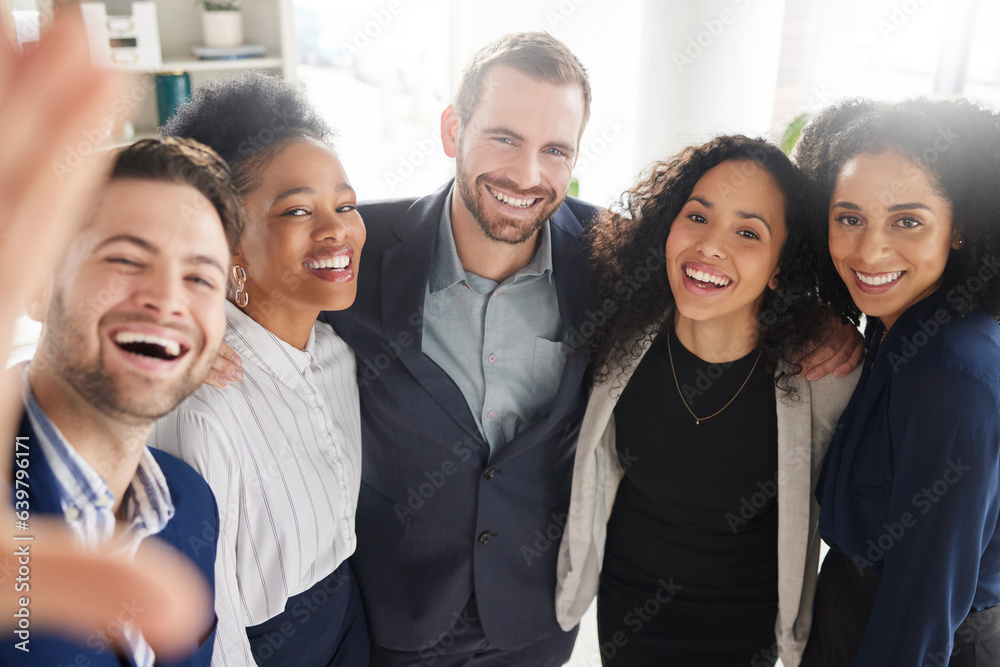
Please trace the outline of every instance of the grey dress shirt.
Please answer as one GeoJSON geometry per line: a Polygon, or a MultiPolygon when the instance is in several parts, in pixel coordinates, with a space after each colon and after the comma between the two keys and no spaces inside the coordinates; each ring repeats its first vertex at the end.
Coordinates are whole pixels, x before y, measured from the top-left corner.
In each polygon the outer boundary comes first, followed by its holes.
{"type": "Polygon", "coordinates": [[[537,251],[529,264],[500,284],[464,270],[457,254],[450,213],[454,187],[443,207],[424,303],[422,351],[455,381],[466,400],[479,429],[493,454],[525,428],[546,413],[557,391],[566,357],[565,343],[566,333],[560,317],[553,271],[549,222],[544,223],[537,251]]]}

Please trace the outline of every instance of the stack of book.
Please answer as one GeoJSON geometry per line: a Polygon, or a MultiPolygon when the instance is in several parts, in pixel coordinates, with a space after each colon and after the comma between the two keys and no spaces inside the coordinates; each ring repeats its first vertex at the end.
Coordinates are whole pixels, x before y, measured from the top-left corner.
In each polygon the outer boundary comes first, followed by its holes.
{"type": "Polygon", "coordinates": [[[209,47],[197,45],[191,45],[191,53],[201,60],[223,60],[257,58],[262,58],[266,56],[266,50],[263,45],[251,44],[246,44],[241,46],[229,47],[209,47]]]}

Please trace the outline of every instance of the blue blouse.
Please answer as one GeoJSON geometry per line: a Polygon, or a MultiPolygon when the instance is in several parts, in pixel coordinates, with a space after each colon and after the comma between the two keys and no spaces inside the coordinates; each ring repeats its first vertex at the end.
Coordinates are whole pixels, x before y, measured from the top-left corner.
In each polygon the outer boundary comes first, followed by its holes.
{"type": "Polygon", "coordinates": [[[948,663],[956,630],[969,613],[1000,604],[1000,536],[997,531],[1000,512],[1000,324],[979,309],[960,319],[951,305],[957,295],[938,291],[907,310],[880,344],[884,326],[875,319],[870,327],[864,373],[841,419],[827,456],[816,493],[821,505],[819,529],[824,541],[882,577],[855,667],[914,666],[948,663]]]}

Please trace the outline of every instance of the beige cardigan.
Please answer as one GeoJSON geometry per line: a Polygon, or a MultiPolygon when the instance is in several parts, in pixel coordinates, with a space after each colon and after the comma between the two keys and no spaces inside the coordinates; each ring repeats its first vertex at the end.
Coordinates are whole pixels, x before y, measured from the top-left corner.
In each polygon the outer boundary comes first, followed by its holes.
{"type": "MultiPolygon", "coordinates": [[[[779,655],[785,667],[799,666],[811,625],[813,600],[817,576],[820,541],[817,526],[819,508],[813,493],[823,457],[839,418],[859,378],[860,367],[841,379],[830,375],[812,383],[800,378],[791,379],[798,392],[789,400],[777,393],[778,449],[778,596],[779,600],[776,633],[779,655]]],[[[624,475],[616,454],[613,411],[625,382],[616,378],[592,388],[577,447],[569,513],[560,549],[557,567],[556,615],[564,631],[576,626],[597,593],[606,537],[606,529],[619,483],[624,475]]],[[[629,378],[640,360],[635,360],[628,370],[629,378]]]]}

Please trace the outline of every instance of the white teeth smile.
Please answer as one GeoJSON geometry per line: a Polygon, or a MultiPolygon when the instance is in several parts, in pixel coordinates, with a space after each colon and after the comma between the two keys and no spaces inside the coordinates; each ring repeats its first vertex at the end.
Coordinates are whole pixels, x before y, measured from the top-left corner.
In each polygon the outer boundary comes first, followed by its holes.
{"type": "Polygon", "coordinates": [[[695,269],[689,268],[685,268],[685,274],[690,278],[696,281],[706,283],[710,283],[717,286],[722,287],[728,286],[732,281],[728,279],[695,269]]]}
{"type": "Polygon", "coordinates": [[[332,258],[324,260],[305,262],[305,266],[310,269],[345,269],[350,263],[350,257],[346,255],[339,255],[332,258]]]}
{"type": "Polygon", "coordinates": [[[180,355],[181,349],[180,344],[176,341],[148,334],[125,331],[121,331],[114,335],[114,341],[120,345],[149,345],[156,346],[162,349],[163,353],[162,358],[175,358],[180,355]]]}
{"type": "Polygon", "coordinates": [[[859,280],[863,283],[870,286],[881,286],[893,282],[901,277],[904,272],[900,271],[869,276],[856,271],[855,273],[859,280]]]}
{"type": "Polygon", "coordinates": [[[526,208],[534,204],[537,199],[520,199],[512,197],[488,187],[488,189],[495,198],[509,205],[520,208],[526,208]]]}

